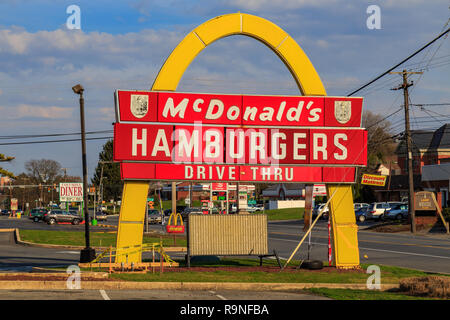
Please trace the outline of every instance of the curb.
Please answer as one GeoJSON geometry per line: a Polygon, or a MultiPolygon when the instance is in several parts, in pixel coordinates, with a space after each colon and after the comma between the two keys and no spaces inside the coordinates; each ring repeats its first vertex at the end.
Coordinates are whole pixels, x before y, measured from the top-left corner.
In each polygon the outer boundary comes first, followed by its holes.
{"type": "MultiPolygon", "coordinates": [[[[80,285],[82,290],[211,290],[215,291],[222,290],[264,291],[284,291],[301,290],[313,288],[347,289],[360,290],[368,290],[366,284],[347,284],[325,283],[226,283],[204,282],[200,283],[190,282],[138,282],[116,281],[81,281],[80,285]]],[[[66,281],[38,281],[0,281],[0,290],[17,290],[21,289],[36,290],[47,290],[51,289],[68,290],[66,281]]],[[[385,284],[381,286],[381,291],[400,288],[398,284],[385,284]]]]}
{"type": "MultiPolygon", "coordinates": [[[[30,273],[16,272],[0,273],[0,289],[2,288],[2,284],[5,283],[10,282],[10,280],[3,281],[2,278],[9,277],[20,276],[24,276],[33,278],[52,277],[61,277],[65,276],[69,277],[71,274],[67,274],[65,270],[58,271],[56,270],[49,271],[48,269],[33,267],[32,272],[30,273]]],[[[85,278],[104,279],[108,278],[109,274],[104,272],[81,272],[81,279],[85,278]]],[[[29,280],[35,282],[43,282],[38,280],[29,280]]],[[[21,282],[19,279],[19,281],[15,280],[15,282],[21,282]]],[[[57,282],[62,282],[60,281],[54,281],[57,282]]],[[[22,282],[27,282],[26,280],[22,282]]],[[[49,281],[44,281],[47,282],[49,281]]]]}

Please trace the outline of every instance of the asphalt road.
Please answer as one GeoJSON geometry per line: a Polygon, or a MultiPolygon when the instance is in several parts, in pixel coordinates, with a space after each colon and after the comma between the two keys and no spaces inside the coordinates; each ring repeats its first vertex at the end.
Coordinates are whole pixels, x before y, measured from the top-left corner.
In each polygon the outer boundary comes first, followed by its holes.
{"type": "Polygon", "coordinates": [[[213,291],[203,290],[47,290],[43,291],[29,290],[0,290],[0,300],[41,300],[44,295],[46,300],[141,300],[220,300],[224,301],[229,300],[330,300],[323,297],[307,294],[300,292],[264,292],[228,290],[213,291]]]}
{"type": "MultiPolygon", "coordinates": [[[[406,233],[382,233],[360,230],[358,236],[360,259],[361,263],[380,265],[390,265],[421,270],[429,272],[450,273],[450,236],[445,234],[433,235],[413,235],[406,233]]],[[[303,229],[303,223],[300,221],[291,221],[287,222],[269,222],[269,242],[270,250],[276,249],[281,258],[289,258],[304,234],[303,229]]],[[[310,258],[324,261],[328,261],[328,231],[326,222],[320,221],[315,227],[311,235],[311,245],[310,258]]],[[[294,259],[306,259],[308,250],[308,240],[307,238],[299,251],[294,257],[294,259]]]]}

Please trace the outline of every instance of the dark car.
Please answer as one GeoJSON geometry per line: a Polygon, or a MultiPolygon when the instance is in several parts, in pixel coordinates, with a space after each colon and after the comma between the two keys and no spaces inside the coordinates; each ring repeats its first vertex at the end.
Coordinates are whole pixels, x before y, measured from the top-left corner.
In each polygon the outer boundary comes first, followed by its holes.
{"type": "Polygon", "coordinates": [[[161,215],[159,211],[155,209],[149,209],[148,212],[148,222],[151,224],[161,224],[162,219],[161,215]]]}
{"type": "Polygon", "coordinates": [[[33,208],[30,213],[29,218],[36,222],[40,222],[39,221],[44,219],[44,215],[48,213],[50,211],[44,208],[33,208]]]}
{"type": "Polygon", "coordinates": [[[3,215],[10,215],[10,211],[6,209],[2,210],[0,210],[0,214],[3,215]]]}
{"type": "Polygon", "coordinates": [[[409,214],[408,205],[409,204],[397,204],[386,210],[383,216],[384,219],[398,220],[407,219],[409,214]]]}
{"type": "Polygon", "coordinates": [[[99,221],[106,221],[107,219],[107,214],[105,212],[101,211],[96,211],[95,216],[96,220],[99,221]]]}
{"type": "Polygon", "coordinates": [[[181,214],[184,222],[185,221],[188,219],[189,215],[194,214],[203,214],[203,209],[199,207],[193,207],[189,208],[186,208],[181,214]]]}
{"type": "Polygon", "coordinates": [[[362,207],[355,211],[356,220],[362,222],[363,222],[367,219],[369,211],[369,207],[368,206],[366,207],[362,207]]]}
{"type": "Polygon", "coordinates": [[[44,221],[51,225],[57,223],[64,222],[68,222],[74,224],[72,225],[77,225],[83,221],[83,217],[79,215],[77,211],[66,211],[55,209],[49,212],[49,213],[44,215],[44,221]]]}

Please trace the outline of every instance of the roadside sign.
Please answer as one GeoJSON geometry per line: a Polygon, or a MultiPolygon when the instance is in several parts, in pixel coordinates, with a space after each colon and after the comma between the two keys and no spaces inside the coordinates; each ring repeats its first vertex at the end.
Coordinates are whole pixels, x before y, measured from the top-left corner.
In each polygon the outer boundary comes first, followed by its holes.
{"type": "Polygon", "coordinates": [[[83,200],[83,184],[81,183],[60,183],[60,202],[82,202],[83,200]]]}
{"type": "Polygon", "coordinates": [[[414,209],[416,211],[422,211],[420,210],[428,211],[432,211],[436,210],[436,206],[433,200],[433,193],[428,191],[423,191],[419,192],[415,192],[415,196],[414,198],[415,202],[414,209]]]}
{"type": "Polygon", "coordinates": [[[313,197],[318,196],[325,196],[327,195],[326,191],[326,187],[325,184],[314,184],[313,191],[313,197]]]}
{"type": "Polygon", "coordinates": [[[18,209],[18,199],[14,198],[11,198],[11,211],[17,211],[18,209]]]}
{"type": "Polygon", "coordinates": [[[214,183],[210,184],[212,185],[212,191],[227,191],[228,189],[228,183],[214,183]]]}
{"type": "Polygon", "coordinates": [[[378,175],[368,174],[364,174],[362,177],[361,184],[379,186],[385,186],[387,176],[378,175]]]}

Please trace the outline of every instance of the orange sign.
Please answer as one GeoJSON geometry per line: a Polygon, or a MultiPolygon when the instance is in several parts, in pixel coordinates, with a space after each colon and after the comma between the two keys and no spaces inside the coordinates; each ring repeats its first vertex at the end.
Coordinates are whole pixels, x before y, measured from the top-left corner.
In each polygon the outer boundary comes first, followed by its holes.
{"type": "Polygon", "coordinates": [[[364,174],[362,177],[361,184],[379,186],[385,186],[386,180],[386,176],[369,174],[364,174]]]}

